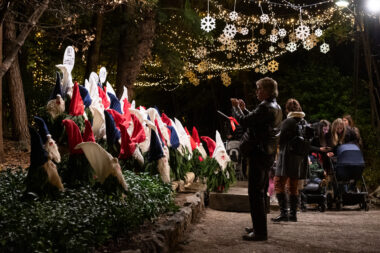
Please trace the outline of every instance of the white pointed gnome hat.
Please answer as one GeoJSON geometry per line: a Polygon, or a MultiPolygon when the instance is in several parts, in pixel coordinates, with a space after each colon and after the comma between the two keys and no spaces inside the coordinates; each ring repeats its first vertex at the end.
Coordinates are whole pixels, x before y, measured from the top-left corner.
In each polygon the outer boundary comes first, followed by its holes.
{"type": "Polygon", "coordinates": [[[180,143],[184,148],[185,146],[190,154],[190,158],[192,154],[192,149],[189,136],[186,132],[183,126],[179,120],[175,118],[174,119],[174,123],[175,121],[176,128],[180,143]]]}
{"type": "Polygon", "coordinates": [[[118,159],[114,157],[105,150],[98,144],[94,142],[83,142],[76,145],[75,149],[82,149],[85,155],[91,166],[94,170],[98,180],[103,184],[105,180],[109,175],[115,176],[122,187],[126,191],[128,190],[128,186],[124,179],[123,175],[122,175],[120,166],[118,162],[118,159]]]}
{"type": "Polygon", "coordinates": [[[223,142],[221,138],[220,134],[217,130],[216,132],[216,139],[215,137],[216,142],[216,146],[214,151],[212,157],[216,159],[222,170],[226,170],[225,169],[227,166],[228,162],[230,162],[230,158],[227,153],[223,142]]]}
{"type": "Polygon", "coordinates": [[[123,93],[120,99],[120,102],[123,113],[125,113],[124,110],[124,102],[126,98],[129,103],[128,96],[128,90],[124,85],[123,87],[123,93]]]}

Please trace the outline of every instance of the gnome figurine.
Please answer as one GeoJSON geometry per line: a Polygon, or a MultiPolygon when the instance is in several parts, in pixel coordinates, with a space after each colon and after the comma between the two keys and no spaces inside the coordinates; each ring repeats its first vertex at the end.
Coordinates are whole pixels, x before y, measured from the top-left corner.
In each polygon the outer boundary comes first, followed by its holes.
{"type": "Polygon", "coordinates": [[[57,170],[56,166],[49,158],[48,152],[44,149],[41,137],[35,129],[31,127],[29,127],[30,134],[31,138],[31,149],[30,166],[28,169],[28,173],[26,178],[27,192],[33,192],[39,195],[46,194],[51,194],[56,190],[63,191],[64,189],[62,182],[57,170]]]}

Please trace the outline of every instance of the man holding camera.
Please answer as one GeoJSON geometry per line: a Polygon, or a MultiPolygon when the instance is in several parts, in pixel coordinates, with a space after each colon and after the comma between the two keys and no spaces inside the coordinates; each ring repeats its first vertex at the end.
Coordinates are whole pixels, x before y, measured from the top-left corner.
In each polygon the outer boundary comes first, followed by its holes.
{"type": "Polygon", "coordinates": [[[252,112],[247,112],[245,106],[244,102],[235,98],[231,98],[234,114],[241,125],[247,129],[242,138],[240,150],[243,154],[248,157],[249,161],[248,191],[251,215],[253,228],[245,228],[248,234],[243,236],[243,240],[256,241],[262,241],[267,240],[267,220],[265,206],[266,187],[268,184],[268,173],[274,162],[277,149],[277,145],[280,133],[280,126],[282,119],[282,114],[281,107],[277,104],[276,99],[278,95],[277,82],[271,78],[266,77],[257,81],[256,84],[257,88],[256,93],[257,99],[262,102],[252,112]],[[244,114],[243,111],[248,113],[244,114]]]}

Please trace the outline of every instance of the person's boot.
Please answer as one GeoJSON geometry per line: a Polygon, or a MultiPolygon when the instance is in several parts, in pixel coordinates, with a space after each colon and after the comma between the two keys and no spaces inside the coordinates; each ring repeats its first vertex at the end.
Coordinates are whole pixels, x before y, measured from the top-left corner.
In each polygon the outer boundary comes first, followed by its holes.
{"type": "Polygon", "coordinates": [[[278,193],[280,194],[276,194],[277,200],[278,198],[278,202],[280,209],[280,215],[275,218],[270,219],[274,222],[288,221],[288,217],[287,202],[285,193],[278,193]]]}
{"type": "Polygon", "coordinates": [[[291,195],[289,196],[290,208],[289,221],[297,222],[297,212],[298,200],[298,196],[296,195],[291,195]]]}

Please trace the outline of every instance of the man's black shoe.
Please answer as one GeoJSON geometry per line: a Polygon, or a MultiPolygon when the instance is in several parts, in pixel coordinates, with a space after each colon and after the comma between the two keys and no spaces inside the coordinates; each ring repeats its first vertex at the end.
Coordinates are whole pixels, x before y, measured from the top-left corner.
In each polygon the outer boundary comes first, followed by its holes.
{"type": "Polygon", "coordinates": [[[243,240],[250,241],[265,241],[267,240],[267,236],[259,236],[254,234],[254,232],[252,232],[246,235],[243,235],[243,240]]]}
{"type": "Polygon", "coordinates": [[[251,227],[245,227],[245,231],[249,234],[249,233],[254,232],[253,228],[251,227]]]}

